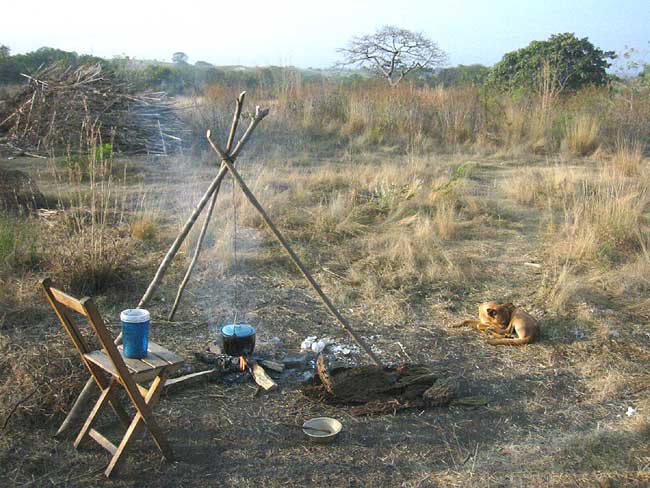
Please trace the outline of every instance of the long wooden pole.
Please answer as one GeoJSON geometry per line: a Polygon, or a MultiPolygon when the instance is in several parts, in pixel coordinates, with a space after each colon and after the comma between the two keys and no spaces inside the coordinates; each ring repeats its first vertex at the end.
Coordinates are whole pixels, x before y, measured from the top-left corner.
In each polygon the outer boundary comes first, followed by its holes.
{"type": "MultiPolygon", "coordinates": [[[[175,300],[168,316],[168,320],[172,321],[182,296],[184,290],[192,273],[199,256],[202,246],[216,203],[220,188],[220,184],[212,195],[211,200],[197,242],[193,256],[185,275],[179,286],[175,300]]],[[[246,92],[244,91],[239,96],[236,101],[236,106],[231,125],[226,147],[226,154],[231,151],[240,117],[246,92]]]]}
{"type": "Polygon", "coordinates": [[[206,134],[210,145],[222,160],[244,194],[261,216],[269,229],[280,243],[296,266],[320,298],[326,307],[339,322],[353,339],[368,355],[377,366],[382,366],[381,362],[368,345],[354,330],[333,304],[293,250],[288,242],[280,232],[249,188],[235,168],[233,163],[225,152],[212,141],[209,129],[206,134]]]}

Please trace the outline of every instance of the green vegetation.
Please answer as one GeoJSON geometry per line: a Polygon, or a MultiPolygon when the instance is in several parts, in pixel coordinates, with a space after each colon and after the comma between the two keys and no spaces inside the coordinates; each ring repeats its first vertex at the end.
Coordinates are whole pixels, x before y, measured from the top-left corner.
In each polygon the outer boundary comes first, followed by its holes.
{"type": "Polygon", "coordinates": [[[35,51],[24,54],[11,55],[10,48],[4,45],[0,45],[0,85],[4,84],[21,83],[24,79],[20,73],[28,74],[32,74],[41,67],[56,63],[60,63],[75,67],[84,64],[101,62],[105,63],[104,59],[89,55],[80,55],[75,52],[70,52],[48,47],[44,47],[40,48],[35,51]]]}
{"type": "Polygon", "coordinates": [[[490,83],[502,90],[514,90],[522,88],[537,89],[544,71],[545,65],[550,69],[552,88],[559,91],[567,90],[574,91],[587,86],[601,86],[606,84],[608,80],[606,69],[611,66],[608,60],[615,58],[615,53],[611,51],[603,51],[597,48],[586,38],[578,39],[573,33],[553,34],[548,40],[531,42],[527,47],[506,54],[500,62],[495,65],[489,77],[490,83]]]}
{"type": "Polygon", "coordinates": [[[436,84],[447,86],[472,85],[482,85],[487,78],[491,70],[491,68],[479,64],[465,65],[461,65],[454,67],[443,68],[433,75],[436,84]]]}

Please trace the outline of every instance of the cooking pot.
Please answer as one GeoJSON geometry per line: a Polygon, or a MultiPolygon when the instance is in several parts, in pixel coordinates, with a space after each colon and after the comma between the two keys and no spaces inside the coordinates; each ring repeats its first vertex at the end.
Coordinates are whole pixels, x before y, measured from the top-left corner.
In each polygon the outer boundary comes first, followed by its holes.
{"type": "Polygon", "coordinates": [[[233,356],[248,356],[252,354],[255,346],[255,328],[247,324],[229,324],[221,327],[221,332],[223,340],[223,349],[224,353],[233,356]]]}

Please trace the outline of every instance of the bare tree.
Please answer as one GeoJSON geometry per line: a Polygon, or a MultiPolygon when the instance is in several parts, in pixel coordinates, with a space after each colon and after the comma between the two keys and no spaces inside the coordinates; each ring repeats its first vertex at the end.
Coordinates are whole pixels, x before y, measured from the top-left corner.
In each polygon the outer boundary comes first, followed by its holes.
{"type": "Polygon", "coordinates": [[[396,86],[410,73],[422,69],[431,69],[443,65],[447,59],[446,53],[439,48],[437,44],[422,34],[393,26],[384,26],[373,34],[362,35],[351,39],[346,47],[338,50],[343,55],[343,59],[337,66],[349,66],[366,67],[385,77],[391,86],[396,86]]]}

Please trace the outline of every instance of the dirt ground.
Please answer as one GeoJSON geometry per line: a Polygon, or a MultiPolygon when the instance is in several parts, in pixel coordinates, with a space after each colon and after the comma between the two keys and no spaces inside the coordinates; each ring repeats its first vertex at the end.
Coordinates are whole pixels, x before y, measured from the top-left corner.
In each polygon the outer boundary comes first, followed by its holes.
{"type": "MultiPolygon", "coordinates": [[[[540,213],[504,197],[499,181],[517,172],[523,161],[475,157],[471,181],[474,197],[491,202],[492,218],[466,238],[450,243],[450,253],[464,255],[488,280],[475,280],[461,288],[441,285],[410,306],[402,321],[383,314],[380,303],[344,303],[343,312],[386,364],[412,363],[443,364],[461,379],[465,393],[486,396],[490,403],[484,407],[449,407],[407,411],[393,415],[353,417],[346,408],[317,404],[301,395],[301,371],[281,377],[279,391],[256,397],[253,382],[211,382],[164,394],[155,412],[178,458],[174,463],[165,462],[147,435],[130,451],[122,473],[113,480],[105,481],[101,472],[108,461],[107,453],[93,444],[75,451],[70,438],[53,439],[61,415],[37,429],[13,429],[1,444],[0,484],[7,486],[224,486],[233,487],[274,486],[409,487],[504,486],[650,486],[650,448],[647,423],[650,353],[646,320],[615,308],[613,302],[579,304],[570,315],[551,311],[536,299],[544,277],[543,235],[540,213]],[[476,331],[448,327],[475,314],[477,304],[490,298],[524,305],[542,323],[542,342],[520,348],[488,346],[476,331]],[[299,425],[314,416],[333,416],[345,425],[341,436],[331,445],[314,445],[304,438],[299,425]],[[628,406],[637,410],[628,417],[628,406]],[[541,263],[542,269],[525,263],[541,263]]],[[[235,270],[205,264],[198,267],[175,322],[163,320],[174,292],[174,283],[167,283],[149,307],[155,316],[151,339],[190,359],[214,338],[214,325],[236,320],[249,322],[258,328],[258,349],[278,358],[298,350],[301,340],[310,335],[331,336],[340,344],[352,344],[346,334],[328,314],[297,274],[271,267],[253,266],[243,257],[268,248],[268,238],[258,230],[238,228],[240,260],[235,270]]],[[[322,266],[314,272],[327,291],[334,291],[336,278],[322,266]]],[[[105,430],[121,435],[107,416],[105,430]]],[[[57,328],[54,315],[42,327],[57,328]]],[[[528,165],[545,165],[544,160],[531,160],[528,165]]],[[[192,205],[186,201],[180,214],[192,205]]]]}

